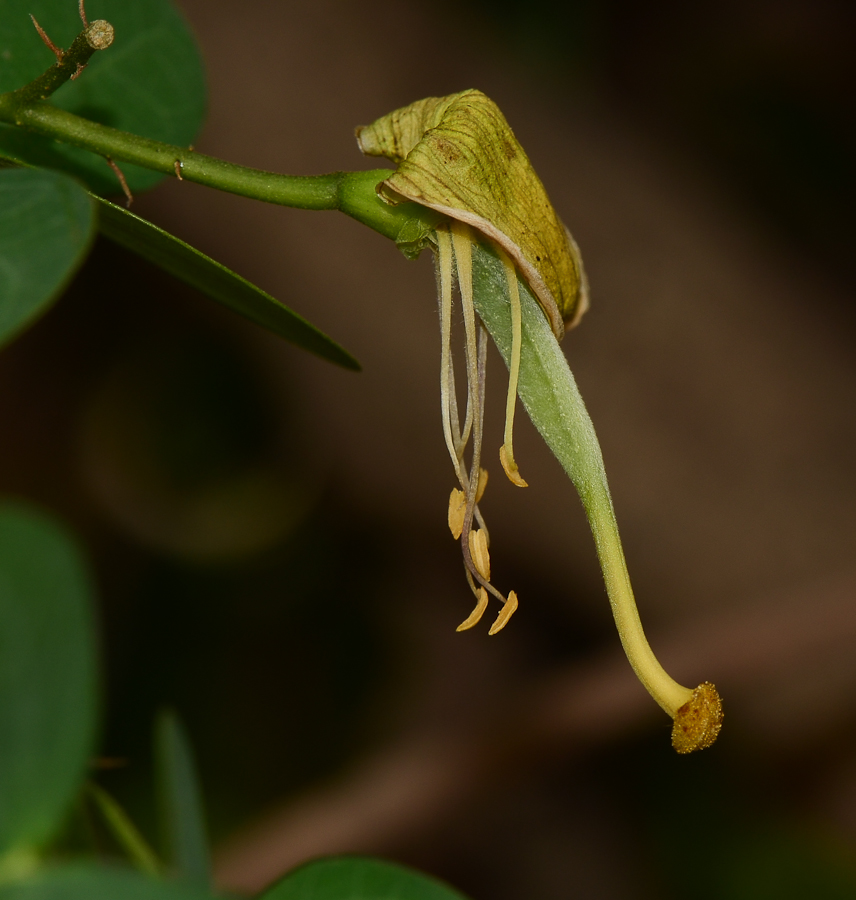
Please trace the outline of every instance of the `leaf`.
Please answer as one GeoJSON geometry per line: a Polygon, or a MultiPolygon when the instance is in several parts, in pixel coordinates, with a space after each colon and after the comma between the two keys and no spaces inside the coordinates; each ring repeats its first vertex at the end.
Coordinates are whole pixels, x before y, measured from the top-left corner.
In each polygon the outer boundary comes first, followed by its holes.
{"type": "MultiPolygon", "coordinates": [[[[56,105],[93,121],[167,143],[187,145],[195,139],[205,115],[205,81],[200,54],[187,24],[169,0],[87,0],[86,9],[89,21],[104,17],[114,26],[116,36],[111,48],[96,53],[81,76],[59,89],[51,99],[56,105]]],[[[37,35],[29,16],[33,14],[56,45],[67,48],[82,29],[76,3],[71,0],[0,0],[0,93],[20,88],[53,65],[54,56],[37,35]]],[[[120,194],[116,178],[101,157],[7,125],[0,125],[0,151],[17,159],[75,174],[97,193],[120,194]]],[[[124,163],[121,168],[133,193],[146,190],[162,179],[163,175],[124,163]]]]}
{"type": "Polygon", "coordinates": [[[61,292],[85,257],[94,235],[94,206],[87,192],[74,180],[60,173],[0,168],[0,345],[43,313],[61,292]]]}
{"type": "Polygon", "coordinates": [[[358,371],[360,366],[356,359],[334,341],[298,314],[237,274],[179,239],[149,222],[108,201],[100,200],[99,226],[102,233],[114,241],[140,255],[243,316],[295,345],[348,369],[358,371]]]}
{"type": "Polygon", "coordinates": [[[212,900],[213,894],[188,885],[151,879],[128,870],[77,865],[42,872],[22,882],[0,887],[0,900],[212,900]]]}
{"type": "Polygon", "coordinates": [[[76,544],[63,528],[48,517],[21,504],[7,502],[0,505],[0,854],[43,843],[54,833],[80,786],[93,742],[96,708],[95,655],[92,618],[92,588],[76,544]]]}
{"type": "Polygon", "coordinates": [[[466,900],[464,895],[432,877],[402,866],[377,859],[358,857],[332,857],[311,862],[296,869],[260,896],[257,900],[466,900]]]}
{"type": "Polygon", "coordinates": [[[162,710],[158,715],[155,728],[155,756],[157,771],[158,795],[169,861],[180,879],[203,886],[211,885],[210,855],[201,794],[191,747],[185,729],[173,710],[162,710]]]}
{"type": "Polygon", "coordinates": [[[87,786],[87,792],[94,802],[116,840],[125,851],[129,859],[141,872],[153,876],[160,875],[161,866],[155,854],[126,812],[112,796],[95,783],[89,782],[87,786]]]}

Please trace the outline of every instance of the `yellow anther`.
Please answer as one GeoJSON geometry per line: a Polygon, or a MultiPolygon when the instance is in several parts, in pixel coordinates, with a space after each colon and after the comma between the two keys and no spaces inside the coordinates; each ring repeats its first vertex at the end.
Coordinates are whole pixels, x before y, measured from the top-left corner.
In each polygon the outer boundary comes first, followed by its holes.
{"type": "Polygon", "coordinates": [[[457,632],[468,630],[477,624],[481,619],[488,605],[488,594],[485,588],[479,587],[477,594],[477,602],[476,606],[464,622],[461,623],[456,629],[457,632]]]}
{"type": "Polygon", "coordinates": [[[501,463],[506,475],[512,483],[519,487],[528,487],[528,483],[521,477],[516,463],[504,443],[500,448],[499,454],[501,463]]]}
{"type": "Polygon", "coordinates": [[[466,510],[466,497],[463,491],[453,487],[449,499],[448,520],[448,524],[453,537],[457,540],[462,535],[464,521],[466,510]]]}
{"type": "Polygon", "coordinates": [[[490,561],[487,542],[487,535],[483,529],[475,529],[469,533],[469,548],[472,559],[477,571],[486,581],[490,581],[490,561]]]}
{"type": "Polygon", "coordinates": [[[485,491],[488,481],[488,471],[480,467],[476,493],[475,502],[479,503],[485,491]]]}
{"type": "Polygon", "coordinates": [[[489,631],[489,635],[493,635],[502,630],[518,607],[518,600],[515,592],[511,591],[508,595],[507,599],[497,618],[489,631]]]}

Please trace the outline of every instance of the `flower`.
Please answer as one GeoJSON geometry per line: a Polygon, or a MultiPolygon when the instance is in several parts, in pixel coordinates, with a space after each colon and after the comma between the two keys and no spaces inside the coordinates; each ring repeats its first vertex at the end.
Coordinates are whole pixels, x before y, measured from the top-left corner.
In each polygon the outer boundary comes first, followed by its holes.
{"type": "MultiPolygon", "coordinates": [[[[356,131],[363,153],[389,158],[398,168],[376,186],[378,195],[389,204],[413,202],[440,215],[430,241],[436,254],[442,343],[441,400],[444,435],[458,481],[449,498],[448,523],[453,536],[460,540],[467,580],[476,599],[475,608],[457,630],[469,629],[479,622],[493,594],[503,605],[488,634],[494,635],[505,626],[519,604],[514,590],[504,596],[490,582],[489,536],[479,505],[487,483],[487,472],[481,467],[487,333],[491,332],[509,367],[505,433],[499,456],[506,475],[517,486],[526,487],[513,453],[513,422],[518,392],[535,424],[576,485],[591,524],[617,628],[632,668],[653,697],[674,718],[673,745],[681,754],[711,745],[723,721],[721,702],[714,686],[706,681],[693,691],[674,681],[658,663],[644,635],[629,580],[597,438],[559,344],[566,328],[575,326],[588,306],[588,286],[578,247],[554,211],[541,182],[499,108],[480,91],[470,90],[442,98],[427,98],[393,112],[356,131]],[[457,283],[464,323],[467,394],[463,424],[459,415],[451,347],[453,283],[457,283]],[[465,451],[472,440],[469,466],[465,462],[465,451]]],[[[419,242],[403,249],[410,255],[419,250],[419,242]]]]}

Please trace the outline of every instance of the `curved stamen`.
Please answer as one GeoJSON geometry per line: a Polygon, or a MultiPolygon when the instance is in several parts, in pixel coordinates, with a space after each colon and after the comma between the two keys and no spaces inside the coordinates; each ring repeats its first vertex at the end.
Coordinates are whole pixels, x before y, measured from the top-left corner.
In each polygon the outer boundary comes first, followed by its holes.
{"type": "Polygon", "coordinates": [[[510,305],[512,338],[505,422],[504,443],[500,450],[500,461],[507,476],[512,483],[521,488],[529,485],[520,475],[513,455],[512,438],[520,365],[522,337],[522,315],[516,269],[502,247],[496,246],[497,253],[503,264],[508,284],[510,305]]]}
{"type": "Polygon", "coordinates": [[[446,445],[462,487],[466,486],[461,478],[461,455],[458,451],[458,444],[453,433],[452,407],[454,404],[455,420],[454,431],[458,431],[456,399],[454,395],[454,384],[451,363],[452,268],[452,246],[450,234],[445,228],[441,227],[436,230],[438,248],[437,261],[439,279],[441,339],[441,408],[443,429],[446,445]]]}
{"type": "Polygon", "coordinates": [[[476,592],[477,600],[476,606],[470,614],[456,629],[457,632],[468,630],[476,625],[481,619],[488,605],[488,593],[485,588],[479,587],[476,592]]]}

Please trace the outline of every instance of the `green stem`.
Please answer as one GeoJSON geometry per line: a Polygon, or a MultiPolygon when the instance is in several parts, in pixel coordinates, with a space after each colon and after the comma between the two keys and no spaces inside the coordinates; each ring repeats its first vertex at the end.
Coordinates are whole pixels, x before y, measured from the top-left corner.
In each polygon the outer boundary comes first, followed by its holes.
{"type": "Polygon", "coordinates": [[[179,146],[149,139],[90,121],[42,101],[24,102],[19,91],[0,95],[0,120],[38,134],[85,149],[106,158],[133,164],[199,184],[266,202],[308,210],[339,210],[393,240],[397,240],[403,231],[428,234],[436,223],[436,214],[414,203],[405,203],[392,208],[376,195],[375,186],[391,173],[388,169],[310,176],[289,176],[238,165],[179,146]]]}
{"type": "Polygon", "coordinates": [[[162,870],[162,866],[156,855],[125,811],[110,795],[94,782],[87,782],[86,789],[109,827],[112,834],[127,854],[130,861],[141,871],[153,877],[160,877],[162,870]]]}
{"type": "Polygon", "coordinates": [[[88,120],[43,101],[67,80],[77,76],[95,51],[109,46],[113,38],[112,25],[99,19],[85,28],[57,63],[32,82],[16,91],[0,94],[0,121],[63,143],[74,145],[110,160],[130,163],[168,175],[261,201],[307,210],[339,210],[396,242],[410,255],[419,250],[437,223],[438,215],[414,203],[404,203],[393,207],[380,200],[375,189],[391,172],[387,169],[313,176],[289,176],[238,165],[197,152],[190,148],[149,139],[88,120]]]}
{"type": "Polygon", "coordinates": [[[56,51],[62,53],[61,58],[44,73],[33,81],[11,94],[14,103],[24,106],[48,97],[69,80],[77,77],[96,51],[105,49],[111,45],[114,35],[113,27],[104,20],[96,20],[90,24],[77,36],[69,49],[65,51],[56,51]]]}

